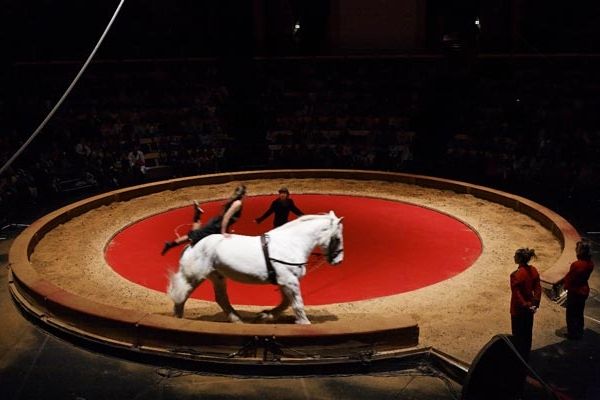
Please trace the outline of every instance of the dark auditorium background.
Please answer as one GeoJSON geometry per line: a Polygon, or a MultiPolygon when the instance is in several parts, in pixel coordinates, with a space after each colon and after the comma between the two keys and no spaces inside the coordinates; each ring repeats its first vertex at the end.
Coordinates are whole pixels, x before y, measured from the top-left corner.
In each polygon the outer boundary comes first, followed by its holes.
{"type": "MultiPolygon", "coordinates": [[[[128,0],[94,59],[60,109],[22,155],[0,177],[0,225],[31,220],[56,207],[89,195],[143,182],[181,176],[236,170],[283,168],[352,168],[418,173],[476,183],[526,196],[562,214],[582,231],[598,229],[592,225],[600,216],[600,39],[600,3],[529,0],[451,1],[435,0],[301,0],[209,1],[193,0],[153,1],[128,0]],[[128,154],[137,148],[145,154],[147,168],[141,174],[129,165],[128,154]]],[[[4,164],[44,119],[83,65],[120,1],[1,0],[0,43],[3,55],[0,73],[0,165],[4,164]]]]}

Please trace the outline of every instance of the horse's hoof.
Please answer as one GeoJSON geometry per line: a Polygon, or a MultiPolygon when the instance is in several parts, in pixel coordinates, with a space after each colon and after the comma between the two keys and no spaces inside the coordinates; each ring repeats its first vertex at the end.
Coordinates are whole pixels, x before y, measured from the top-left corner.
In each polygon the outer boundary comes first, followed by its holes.
{"type": "Polygon", "coordinates": [[[243,323],[243,322],[240,317],[239,317],[236,315],[229,315],[229,318],[228,318],[231,323],[243,323]]]}
{"type": "Polygon", "coordinates": [[[312,323],[308,320],[297,320],[296,319],[295,324],[305,325],[309,325],[312,323]]]}
{"type": "Polygon", "coordinates": [[[178,318],[182,318],[184,313],[184,305],[182,304],[175,304],[173,308],[174,316],[178,318]]]}
{"type": "Polygon", "coordinates": [[[264,322],[266,321],[270,321],[274,320],[274,316],[270,313],[264,312],[260,312],[257,316],[257,320],[264,322]]]}

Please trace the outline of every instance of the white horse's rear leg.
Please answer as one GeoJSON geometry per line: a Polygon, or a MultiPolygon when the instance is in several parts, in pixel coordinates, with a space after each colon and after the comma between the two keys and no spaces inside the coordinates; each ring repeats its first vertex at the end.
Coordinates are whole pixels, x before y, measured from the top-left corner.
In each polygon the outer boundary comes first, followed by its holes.
{"type": "Polygon", "coordinates": [[[170,279],[167,291],[169,296],[174,303],[174,315],[179,318],[183,318],[184,305],[192,291],[205,280],[203,279],[194,282],[190,282],[188,278],[180,271],[178,272],[172,275],[170,279]]]}
{"type": "Polygon", "coordinates": [[[278,319],[282,312],[288,308],[290,304],[290,301],[288,297],[284,292],[282,286],[279,287],[281,294],[282,298],[281,303],[277,306],[269,310],[264,310],[258,314],[258,319],[262,321],[267,321],[274,320],[278,319]]]}
{"type": "Polygon", "coordinates": [[[217,273],[212,273],[209,278],[213,284],[214,292],[216,301],[225,313],[227,317],[230,322],[237,323],[242,322],[241,318],[231,305],[228,296],[226,288],[226,282],[225,277],[217,273]]]}
{"type": "Polygon", "coordinates": [[[296,318],[295,323],[298,324],[310,324],[310,321],[308,319],[304,310],[304,305],[300,290],[299,284],[298,280],[294,282],[290,282],[286,284],[281,286],[281,290],[288,299],[295,314],[296,318]]]}

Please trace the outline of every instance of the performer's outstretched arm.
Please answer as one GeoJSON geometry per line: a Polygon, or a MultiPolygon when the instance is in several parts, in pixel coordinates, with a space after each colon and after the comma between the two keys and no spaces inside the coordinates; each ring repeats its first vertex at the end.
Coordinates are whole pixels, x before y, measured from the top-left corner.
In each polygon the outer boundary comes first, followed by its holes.
{"type": "Polygon", "coordinates": [[[259,217],[255,219],[255,222],[259,224],[267,218],[272,214],[274,213],[274,209],[275,201],[273,201],[270,206],[268,210],[262,215],[259,217]]]}

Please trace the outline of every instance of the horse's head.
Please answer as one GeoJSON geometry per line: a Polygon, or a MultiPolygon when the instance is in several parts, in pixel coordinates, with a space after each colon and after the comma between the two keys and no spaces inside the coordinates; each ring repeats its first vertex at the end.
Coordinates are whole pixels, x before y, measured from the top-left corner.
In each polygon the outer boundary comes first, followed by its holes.
{"type": "Polygon", "coordinates": [[[328,231],[328,237],[325,243],[324,242],[325,248],[322,250],[326,251],[327,260],[330,264],[335,265],[341,263],[344,257],[343,236],[343,225],[342,223],[343,217],[339,218],[335,215],[333,211],[330,211],[328,215],[330,217],[331,221],[330,229],[328,231]]]}

